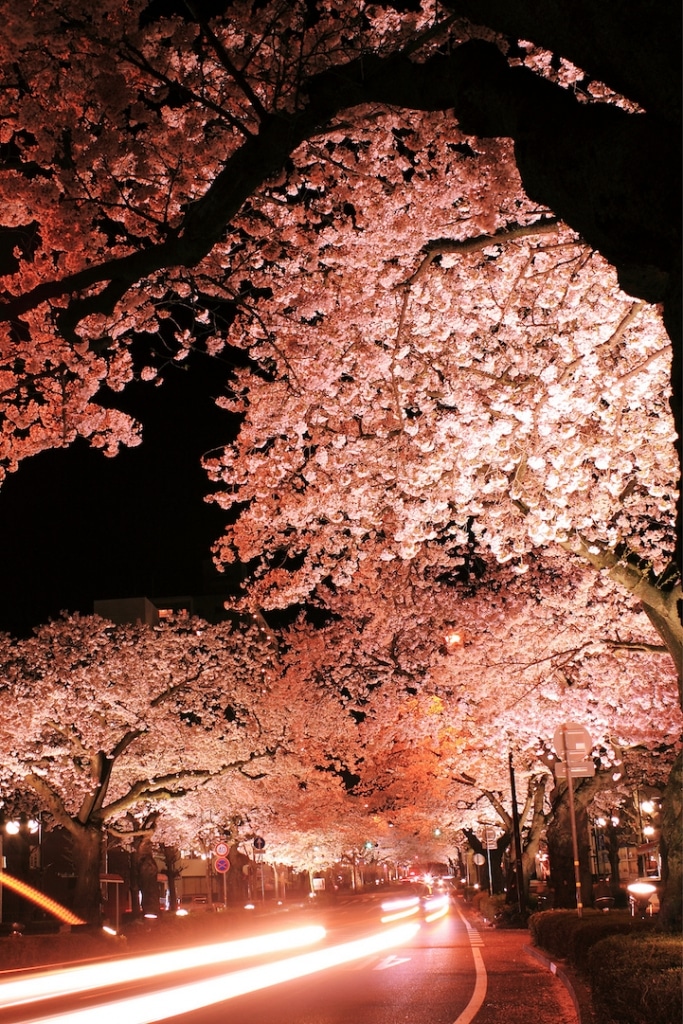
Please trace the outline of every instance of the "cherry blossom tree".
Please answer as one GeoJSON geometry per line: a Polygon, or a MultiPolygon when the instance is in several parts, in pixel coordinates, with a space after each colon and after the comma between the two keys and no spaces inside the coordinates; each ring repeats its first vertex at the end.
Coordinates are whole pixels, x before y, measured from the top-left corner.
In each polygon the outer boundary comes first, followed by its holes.
{"type": "MultiPolygon", "coordinates": [[[[638,5],[631,21],[588,5],[594,36],[589,44],[574,14],[555,4],[542,12],[526,2],[507,12],[500,3],[425,3],[399,13],[389,5],[337,3],[233,3],[220,15],[214,5],[177,3],[168,17],[146,0],[101,5],[95,13],[80,0],[64,4],[36,4],[8,16],[1,54],[6,71],[2,110],[5,301],[3,305],[3,467],[13,469],[22,456],[84,436],[108,451],[138,440],[136,426],[114,409],[101,388],[121,389],[134,373],[154,377],[152,360],[135,367],[128,347],[133,333],[173,344],[178,359],[198,337],[214,353],[225,346],[227,326],[237,313],[238,329],[273,331],[258,311],[263,291],[252,279],[252,271],[274,269],[267,290],[287,276],[312,299],[318,274],[335,277],[325,259],[340,232],[354,238],[374,216],[405,226],[396,258],[414,258],[423,239],[410,239],[410,221],[397,214],[427,198],[422,215],[433,212],[414,165],[445,167],[451,199],[441,201],[436,238],[458,242],[522,220],[551,209],[617,267],[628,293],[665,305],[670,334],[679,340],[674,292],[679,284],[678,187],[675,174],[677,91],[661,66],[679,67],[670,19],[638,5]],[[415,154],[398,109],[436,112],[446,131],[415,154]],[[495,170],[479,182],[478,202],[459,205],[460,182],[480,167],[462,159],[483,149],[499,149],[495,170]],[[360,200],[353,164],[364,165],[363,187],[379,177],[384,201],[360,200]],[[517,180],[516,162],[528,200],[516,208],[515,185],[501,204],[505,181],[517,180]],[[272,216],[287,212],[285,230],[273,231],[272,216]],[[51,118],[45,118],[42,94],[51,96],[51,118]],[[312,290],[298,281],[313,271],[312,290]]],[[[291,297],[284,291],[279,308],[287,316],[291,297]]]]}
{"type": "MultiPolygon", "coordinates": [[[[305,601],[330,608],[349,590],[345,639],[386,683],[367,695],[346,654],[333,669],[370,749],[404,757],[413,746],[428,763],[463,764],[482,787],[493,791],[497,769],[480,744],[511,736],[529,753],[550,720],[581,713],[607,751],[612,736],[653,745],[660,707],[675,717],[659,638],[681,669],[680,578],[674,556],[679,402],[669,408],[669,381],[680,382],[680,220],[677,14],[638,2],[628,17],[586,0],[579,19],[574,5],[457,1],[402,4],[235,2],[222,12],[198,0],[163,11],[145,0],[92,5],[66,0],[8,12],[0,49],[5,85],[0,103],[0,375],[0,469],[11,472],[28,455],[84,437],[109,454],[140,439],[139,427],[116,408],[116,394],[134,377],[155,381],[165,359],[182,360],[194,345],[239,367],[222,405],[241,419],[240,437],[205,462],[230,521],[216,560],[249,562],[253,573],[244,604],[275,608],[305,601]],[[466,649],[477,661],[477,689],[429,639],[406,642],[430,587],[441,602],[428,624],[453,622],[453,582],[474,574],[491,555],[522,579],[504,610],[497,595],[464,602],[488,644],[466,649]],[[356,625],[369,598],[401,620],[378,661],[356,625]],[[500,665],[509,663],[508,623],[516,618],[548,653],[521,652],[518,673],[500,685],[500,665]],[[633,659],[635,699],[617,686],[623,656],[633,659]],[[578,566],[581,560],[599,570],[591,584],[578,566]],[[641,607],[659,635],[634,620],[641,607]],[[402,729],[390,740],[396,708],[402,729]]],[[[176,791],[160,752],[146,749],[135,719],[92,749],[141,759],[137,773],[176,791]]],[[[93,790],[83,781],[69,817],[124,805],[106,770],[93,790]]],[[[354,766],[335,754],[336,781],[354,766]]],[[[214,714],[200,702],[188,715],[214,714]]],[[[60,718],[52,740],[68,730],[60,718]]]]}
{"type": "MultiPolygon", "coordinates": [[[[510,833],[511,812],[507,757],[513,751],[520,794],[530,792],[536,819],[530,828],[525,870],[527,882],[540,830],[566,811],[566,786],[542,787],[553,732],[566,720],[585,724],[594,741],[593,756],[598,769],[595,785],[581,796],[585,810],[597,791],[610,791],[615,805],[650,776],[650,784],[660,785],[676,757],[682,719],[677,697],[676,676],[665,648],[633,598],[626,597],[614,583],[586,568],[567,577],[560,557],[537,563],[532,573],[520,576],[490,559],[452,567],[461,582],[440,580],[441,560],[422,576],[411,562],[398,574],[394,564],[380,563],[371,570],[366,561],[350,587],[326,596],[334,617],[322,628],[313,629],[303,620],[288,632],[286,654],[314,679],[324,679],[341,693],[363,743],[362,762],[348,767],[360,777],[354,789],[365,796],[372,811],[410,835],[416,816],[424,817],[423,838],[436,824],[451,832],[466,828],[476,833],[481,819],[494,820],[510,833]],[[445,639],[457,631],[465,644],[449,649],[445,639]],[[534,803],[539,790],[547,789],[548,799],[540,807],[534,803]],[[465,568],[471,581],[464,585],[465,568]]],[[[673,843],[670,851],[673,894],[680,873],[673,843]]],[[[556,822],[554,834],[568,841],[569,833],[556,822]]]]}
{"type": "MultiPolygon", "coordinates": [[[[101,851],[105,832],[128,841],[146,830],[135,823],[157,816],[159,808],[218,778],[228,793],[235,780],[247,784],[272,772],[272,764],[286,753],[289,764],[307,760],[300,735],[300,716],[309,710],[298,701],[298,714],[291,714],[281,677],[272,669],[272,649],[255,626],[234,628],[230,625],[210,626],[196,619],[164,627],[115,626],[97,617],[75,617],[44,625],[29,640],[2,639],[2,786],[31,792],[54,824],[64,828],[71,838],[77,882],[75,896],[76,909],[90,920],[96,914],[101,851]]],[[[325,753],[317,745],[310,752],[323,763],[325,753]]]]}
{"type": "MultiPolygon", "coordinates": [[[[285,484],[314,495],[314,481],[296,482],[302,463],[332,461],[347,489],[354,483],[343,455],[373,461],[378,442],[406,473],[405,488],[397,488],[392,466],[365,480],[362,502],[355,496],[352,528],[358,540],[378,527],[377,501],[396,506],[406,528],[378,526],[403,558],[429,533],[457,537],[473,514],[478,535],[503,558],[517,558],[528,544],[565,543],[637,592],[680,663],[677,573],[668,566],[675,469],[672,425],[661,409],[667,347],[655,314],[620,294],[599,251],[616,265],[623,285],[649,302],[664,301],[672,336],[677,189],[667,176],[675,92],[660,74],[643,76],[579,37],[558,10],[537,20],[538,42],[524,43],[529,13],[523,5],[514,44],[514,19],[489,3],[490,27],[462,20],[466,4],[398,12],[375,5],[233,5],[223,18],[186,3],[169,19],[142,2],[101,7],[95,16],[74,0],[65,7],[43,5],[10,19],[4,45],[11,84],[5,94],[7,272],[4,464],[81,434],[110,450],[138,439],[133,425],[97,396],[103,386],[120,390],[134,373],[154,378],[153,359],[134,367],[130,339],[159,337],[180,359],[196,341],[213,353],[244,347],[257,377],[238,373],[232,409],[244,414],[263,404],[262,419],[248,416],[240,444],[208,467],[228,487],[218,500],[248,502],[251,520],[227,536],[218,558],[279,552],[282,534],[254,536],[269,510],[242,480],[252,447],[278,464],[274,478],[264,465],[257,487],[285,484]],[[525,525],[486,520],[486,505],[504,495],[525,525]],[[61,99],[48,124],[35,97],[38,86],[61,99]],[[328,379],[309,378],[309,351],[321,348],[328,379]],[[265,375],[282,417],[272,424],[260,386],[265,375]],[[348,436],[331,399],[335,394],[354,411],[348,436]],[[473,438],[466,459],[452,434],[464,422],[473,438]],[[462,413],[454,402],[455,375],[468,385],[462,413]],[[634,152],[661,168],[658,178],[643,173],[634,152]],[[653,441],[624,452],[624,436],[653,441]],[[535,239],[556,227],[558,239],[547,247],[535,239]],[[283,394],[297,394],[306,383],[302,409],[283,394]],[[201,167],[187,155],[181,139],[201,155],[201,167]],[[553,57],[544,47],[545,36],[561,49],[553,57]],[[585,71],[561,53],[587,60],[585,71]]],[[[610,31],[625,44],[630,27],[593,11],[596,38],[610,31]]],[[[638,35],[673,53],[660,20],[638,35]]],[[[305,509],[282,515],[285,535],[307,521],[305,509]]]]}

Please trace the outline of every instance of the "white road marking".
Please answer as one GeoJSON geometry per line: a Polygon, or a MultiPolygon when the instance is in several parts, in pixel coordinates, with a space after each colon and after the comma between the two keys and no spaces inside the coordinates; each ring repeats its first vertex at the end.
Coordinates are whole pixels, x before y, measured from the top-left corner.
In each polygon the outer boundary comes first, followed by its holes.
{"type": "Polygon", "coordinates": [[[457,907],[457,911],[467,930],[475,967],[475,986],[471,997],[466,1007],[452,1024],[470,1024],[478,1013],[483,1003],[487,989],[487,974],[479,947],[483,946],[483,942],[478,932],[470,926],[457,907]]]}
{"type": "Polygon", "coordinates": [[[383,970],[397,966],[403,963],[409,962],[411,958],[409,957],[398,957],[394,955],[389,955],[382,960],[372,969],[377,970],[383,970]]]}

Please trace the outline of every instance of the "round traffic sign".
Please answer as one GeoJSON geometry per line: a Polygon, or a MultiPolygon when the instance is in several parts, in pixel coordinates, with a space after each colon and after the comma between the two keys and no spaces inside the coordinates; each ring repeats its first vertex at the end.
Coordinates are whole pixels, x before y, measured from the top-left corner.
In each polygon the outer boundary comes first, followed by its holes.
{"type": "Polygon", "coordinates": [[[259,850],[264,850],[266,845],[265,840],[261,837],[255,837],[253,841],[253,845],[254,849],[259,850]]]}
{"type": "Polygon", "coordinates": [[[229,849],[228,845],[224,841],[220,841],[215,844],[214,850],[217,856],[222,857],[228,856],[229,849]]]}
{"type": "Polygon", "coordinates": [[[479,853],[475,853],[473,860],[476,866],[481,866],[487,861],[483,854],[479,853]]]}
{"type": "Polygon", "coordinates": [[[227,857],[221,856],[216,859],[214,864],[215,870],[219,873],[224,873],[230,870],[230,863],[227,857]]]}

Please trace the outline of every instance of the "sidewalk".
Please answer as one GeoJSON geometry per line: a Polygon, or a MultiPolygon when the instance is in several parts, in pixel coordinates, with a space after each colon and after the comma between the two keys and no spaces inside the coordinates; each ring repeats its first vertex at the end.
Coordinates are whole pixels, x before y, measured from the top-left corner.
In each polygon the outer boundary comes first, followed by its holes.
{"type": "Polygon", "coordinates": [[[589,990],[575,975],[532,946],[529,932],[525,929],[497,929],[486,925],[480,916],[458,900],[458,910],[481,941],[480,949],[487,974],[487,989],[481,1008],[473,1019],[473,1024],[570,1024],[592,1024],[592,1012],[589,990]]]}

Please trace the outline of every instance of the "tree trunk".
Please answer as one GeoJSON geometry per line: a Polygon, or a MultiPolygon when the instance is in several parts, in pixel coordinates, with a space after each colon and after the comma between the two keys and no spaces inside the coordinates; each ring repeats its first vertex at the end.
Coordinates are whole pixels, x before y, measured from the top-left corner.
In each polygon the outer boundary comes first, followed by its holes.
{"type": "Polygon", "coordinates": [[[482,867],[482,871],[485,881],[481,886],[488,888],[490,870],[491,893],[502,893],[505,888],[505,880],[502,863],[503,856],[511,841],[511,834],[507,831],[497,839],[495,847],[487,849],[477,835],[471,829],[463,829],[463,833],[466,837],[471,848],[476,853],[483,855],[486,859],[486,863],[482,867]]]}
{"type": "Polygon", "coordinates": [[[100,924],[102,915],[100,879],[103,833],[101,828],[90,825],[81,827],[76,831],[71,831],[71,841],[73,865],[76,876],[76,881],[73,904],[74,911],[87,923],[100,924]]]}
{"type": "MultiPolygon", "coordinates": [[[[568,791],[565,791],[555,805],[552,819],[547,829],[547,839],[550,870],[550,885],[554,893],[554,907],[568,909],[577,907],[572,834],[568,791]]],[[[578,798],[575,790],[575,810],[582,895],[582,902],[584,906],[591,902],[592,881],[587,835],[588,823],[585,803],[578,798]]]]}
{"type": "Polygon", "coordinates": [[[136,840],[134,856],[136,867],[136,875],[140,894],[142,914],[146,916],[159,916],[159,906],[158,868],[153,850],[153,831],[136,840]]]}
{"type": "Polygon", "coordinates": [[[487,858],[490,858],[490,870],[491,874],[492,890],[494,894],[501,894],[505,889],[505,873],[503,869],[503,858],[512,841],[512,835],[508,832],[504,832],[496,841],[496,846],[487,850],[487,858]]]}
{"type": "Polygon", "coordinates": [[[179,869],[180,861],[180,852],[176,846],[162,844],[161,851],[165,863],[165,867],[168,881],[169,905],[171,910],[175,911],[177,904],[177,888],[176,883],[181,874],[179,869]]]}
{"type": "Polygon", "coordinates": [[[244,870],[245,866],[248,870],[251,865],[250,859],[240,851],[237,844],[233,844],[230,848],[228,856],[230,867],[226,880],[226,894],[229,902],[240,902],[248,897],[248,877],[244,870]]]}
{"type": "Polygon", "coordinates": [[[683,753],[680,752],[672,768],[668,783],[663,794],[662,808],[661,831],[662,877],[664,885],[659,916],[659,925],[663,930],[680,932],[683,925],[683,753]]]}
{"type": "Polygon", "coordinates": [[[605,843],[610,865],[610,890],[611,896],[617,899],[621,894],[619,853],[620,841],[619,833],[617,827],[608,822],[604,833],[605,843]]]}

